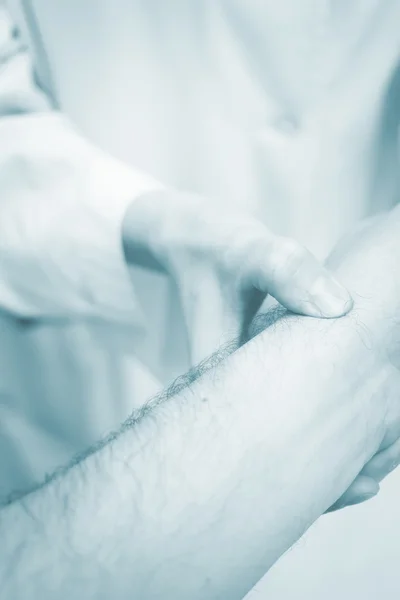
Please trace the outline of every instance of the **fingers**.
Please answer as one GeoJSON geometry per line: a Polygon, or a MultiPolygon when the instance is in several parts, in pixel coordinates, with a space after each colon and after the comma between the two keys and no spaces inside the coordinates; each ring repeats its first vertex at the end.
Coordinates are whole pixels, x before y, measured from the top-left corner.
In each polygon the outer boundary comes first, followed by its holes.
{"type": "Polygon", "coordinates": [[[378,453],[368,462],[359,475],[345,493],[341,497],[327,512],[331,512],[342,509],[347,506],[358,504],[367,500],[375,496],[379,491],[379,482],[400,464],[400,439],[397,439],[392,445],[378,453]]]}
{"type": "Polygon", "coordinates": [[[369,461],[362,471],[362,475],[375,479],[376,481],[380,481],[396,468],[400,463],[400,439],[397,439],[392,445],[378,453],[369,461]]]}
{"type": "Polygon", "coordinates": [[[294,312],[310,316],[330,318],[344,315],[352,308],[353,302],[348,292],[308,250],[293,240],[284,237],[273,236],[266,238],[264,243],[260,242],[257,251],[253,256],[253,267],[254,285],[263,292],[271,294],[284,306],[294,312]]]}
{"type": "Polygon", "coordinates": [[[197,364],[209,356],[218,348],[230,339],[231,331],[238,332],[240,316],[232,309],[221,290],[219,280],[208,272],[204,272],[197,282],[193,282],[190,292],[186,294],[181,290],[181,299],[185,315],[189,339],[190,360],[192,364],[197,364]]]}
{"type": "Polygon", "coordinates": [[[379,491],[379,484],[372,478],[363,475],[359,475],[347,490],[326,512],[329,513],[345,508],[347,506],[355,505],[366,501],[377,495],[379,491]]]}
{"type": "Polygon", "coordinates": [[[242,304],[243,308],[240,312],[242,316],[239,323],[239,329],[237,337],[239,345],[240,346],[245,343],[250,339],[250,331],[251,325],[254,319],[262,305],[266,297],[266,294],[253,287],[242,296],[242,304]]]}

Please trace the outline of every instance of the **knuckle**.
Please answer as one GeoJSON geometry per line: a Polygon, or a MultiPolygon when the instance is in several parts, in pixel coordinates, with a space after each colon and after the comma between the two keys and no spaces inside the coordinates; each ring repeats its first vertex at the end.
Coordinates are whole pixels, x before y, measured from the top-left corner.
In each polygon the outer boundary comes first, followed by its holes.
{"type": "Polygon", "coordinates": [[[281,274],[287,276],[295,276],[300,268],[308,258],[308,252],[301,244],[290,238],[278,238],[278,239],[272,252],[271,259],[272,268],[275,275],[279,276],[281,274]]]}

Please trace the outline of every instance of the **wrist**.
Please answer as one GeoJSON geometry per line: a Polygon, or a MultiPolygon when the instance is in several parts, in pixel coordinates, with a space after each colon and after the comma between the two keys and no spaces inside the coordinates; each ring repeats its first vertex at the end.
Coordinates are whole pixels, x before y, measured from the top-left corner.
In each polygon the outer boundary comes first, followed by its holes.
{"type": "Polygon", "coordinates": [[[330,320],[288,315],[255,338],[251,343],[256,343],[256,356],[268,356],[269,365],[276,354],[279,361],[285,363],[285,382],[296,399],[296,406],[301,405],[312,412],[322,410],[321,417],[324,418],[325,411],[342,412],[350,418],[359,421],[353,426],[361,426],[360,436],[361,447],[367,456],[374,453],[379,446],[385,433],[385,419],[389,404],[393,399],[394,379],[393,368],[376,337],[365,327],[357,309],[353,309],[349,314],[339,319],[330,320]]]}
{"type": "Polygon", "coordinates": [[[358,281],[354,277],[347,277],[346,270],[342,269],[336,274],[350,292],[354,302],[353,310],[344,317],[344,323],[348,323],[360,340],[377,355],[381,356],[381,359],[389,364],[399,367],[398,347],[399,331],[397,292],[394,288],[397,282],[393,281],[393,288],[380,286],[378,281],[376,289],[372,285],[365,286],[361,277],[358,281]]]}
{"type": "MultiPolygon", "coordinates": [[[[387,409],[387,396],[391,391],[390,368],[359,337],[357,323],[352,320],[327,321],[294,316],[288,316],[253,339],[221,364],[218,378],[213,377],[211,389],[205,390],[205,381],[198,384],[206,397],[212,399],[213,409],[218,408],[219,403],[229,401],[235,413],[235,420],[223,419],[229,425],[234,422],[241,423],[241,431],[248,431],[247,440],[251,442],[247,450],[255,463],[265,460],[272,477],[276,476],[278,481],[295,482],[296,496],[310,500],[308,508],[304,505],[305,514],[315,509],[315,518],[339,498],[380,446],[385,434],[385,417],[387,409]],[[216,393],[215,386],[221,389],[221,394],[216,393]],[[278,462],[274,463],[273,457],[279,457],[278,462]]],[[[244,440],[237,435],[235,447],[240,448],[244,440]]]]}
{"type": "Polygon", "coordinates": [[[398,276],[399,253],[400,217],[399,207],[389,212],[370,219],[359,224],[358,228],[340,241],[330,256],[326,264],[339,280],[350,292],[354,301],[354,314],[358,321],[359,330],[363,329],[365,337],[369,338],[396,366],[400,367],[400,361],[395,356],[397,350],[400,333],[399,323],[400,305],[400,280],[398,276]]]}

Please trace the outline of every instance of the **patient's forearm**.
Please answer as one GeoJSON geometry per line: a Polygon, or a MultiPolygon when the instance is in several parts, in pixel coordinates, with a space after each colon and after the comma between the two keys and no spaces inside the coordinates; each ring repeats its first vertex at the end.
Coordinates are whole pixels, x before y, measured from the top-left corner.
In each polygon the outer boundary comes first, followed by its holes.
{"type": "Polygon", "coordinates": [[[385,394],[391,393],[391,372],[359,338],[352,315],[334,322],[295,318],[270,328],[184,390],[150,409],[139,421],[126,427],[113,441],[47,485],[4,509],[0,514],[0,597],[49,600],[61,596],[77,599],[200,600],[241,599],[277,559],[340,496],[381,443],[385,394]]]}

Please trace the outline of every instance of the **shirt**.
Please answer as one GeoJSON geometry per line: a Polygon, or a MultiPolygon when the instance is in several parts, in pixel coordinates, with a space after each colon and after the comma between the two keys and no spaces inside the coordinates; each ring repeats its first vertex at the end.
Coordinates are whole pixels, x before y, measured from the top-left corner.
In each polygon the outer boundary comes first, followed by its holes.
{"type": "MultiPolygon", "coordinates": [[[[84,0],[12,0],[9,5],[33,56],[40,100],[49,104],[26,115],[13,114],[0,120],[1,256],[0,303],[6,311],[20,317],[73,316],[74,321],[32,326],[4,317],[3,353],[2,456],[6,456],[1,479],[4,493],[35,481],[125,419],[134,406],[185,368],[185,334],[172,283],[166,277],[135,270],[128,274],[120,248],[120,224],[125,206],[144,191],[160,185],[202,193],[206,199],[250,212],[278,233],[294,237],[323,259],[340,236],[360,219],[395,205],[398,192],[398,84],[400,3],[396,0],[280,0],[219,0],[196,2],[157,0],[84,0]]],[[[379,580],[379,593],[400,591],[395,577],[398,549],[387,540],[399,538],[400,522],[393,492],[365,507],[323,519],[300,546],[282,560],[263,583],[269,599],[377,597],[372,591],[379,580]],[[366,548],[366,530],[375,541],[366,548]]],[[[20,70],[29,80],[28,58],[20,56],[20,70]]],[[[388,484],[400,486],[395,475],[388,484]]]]}

